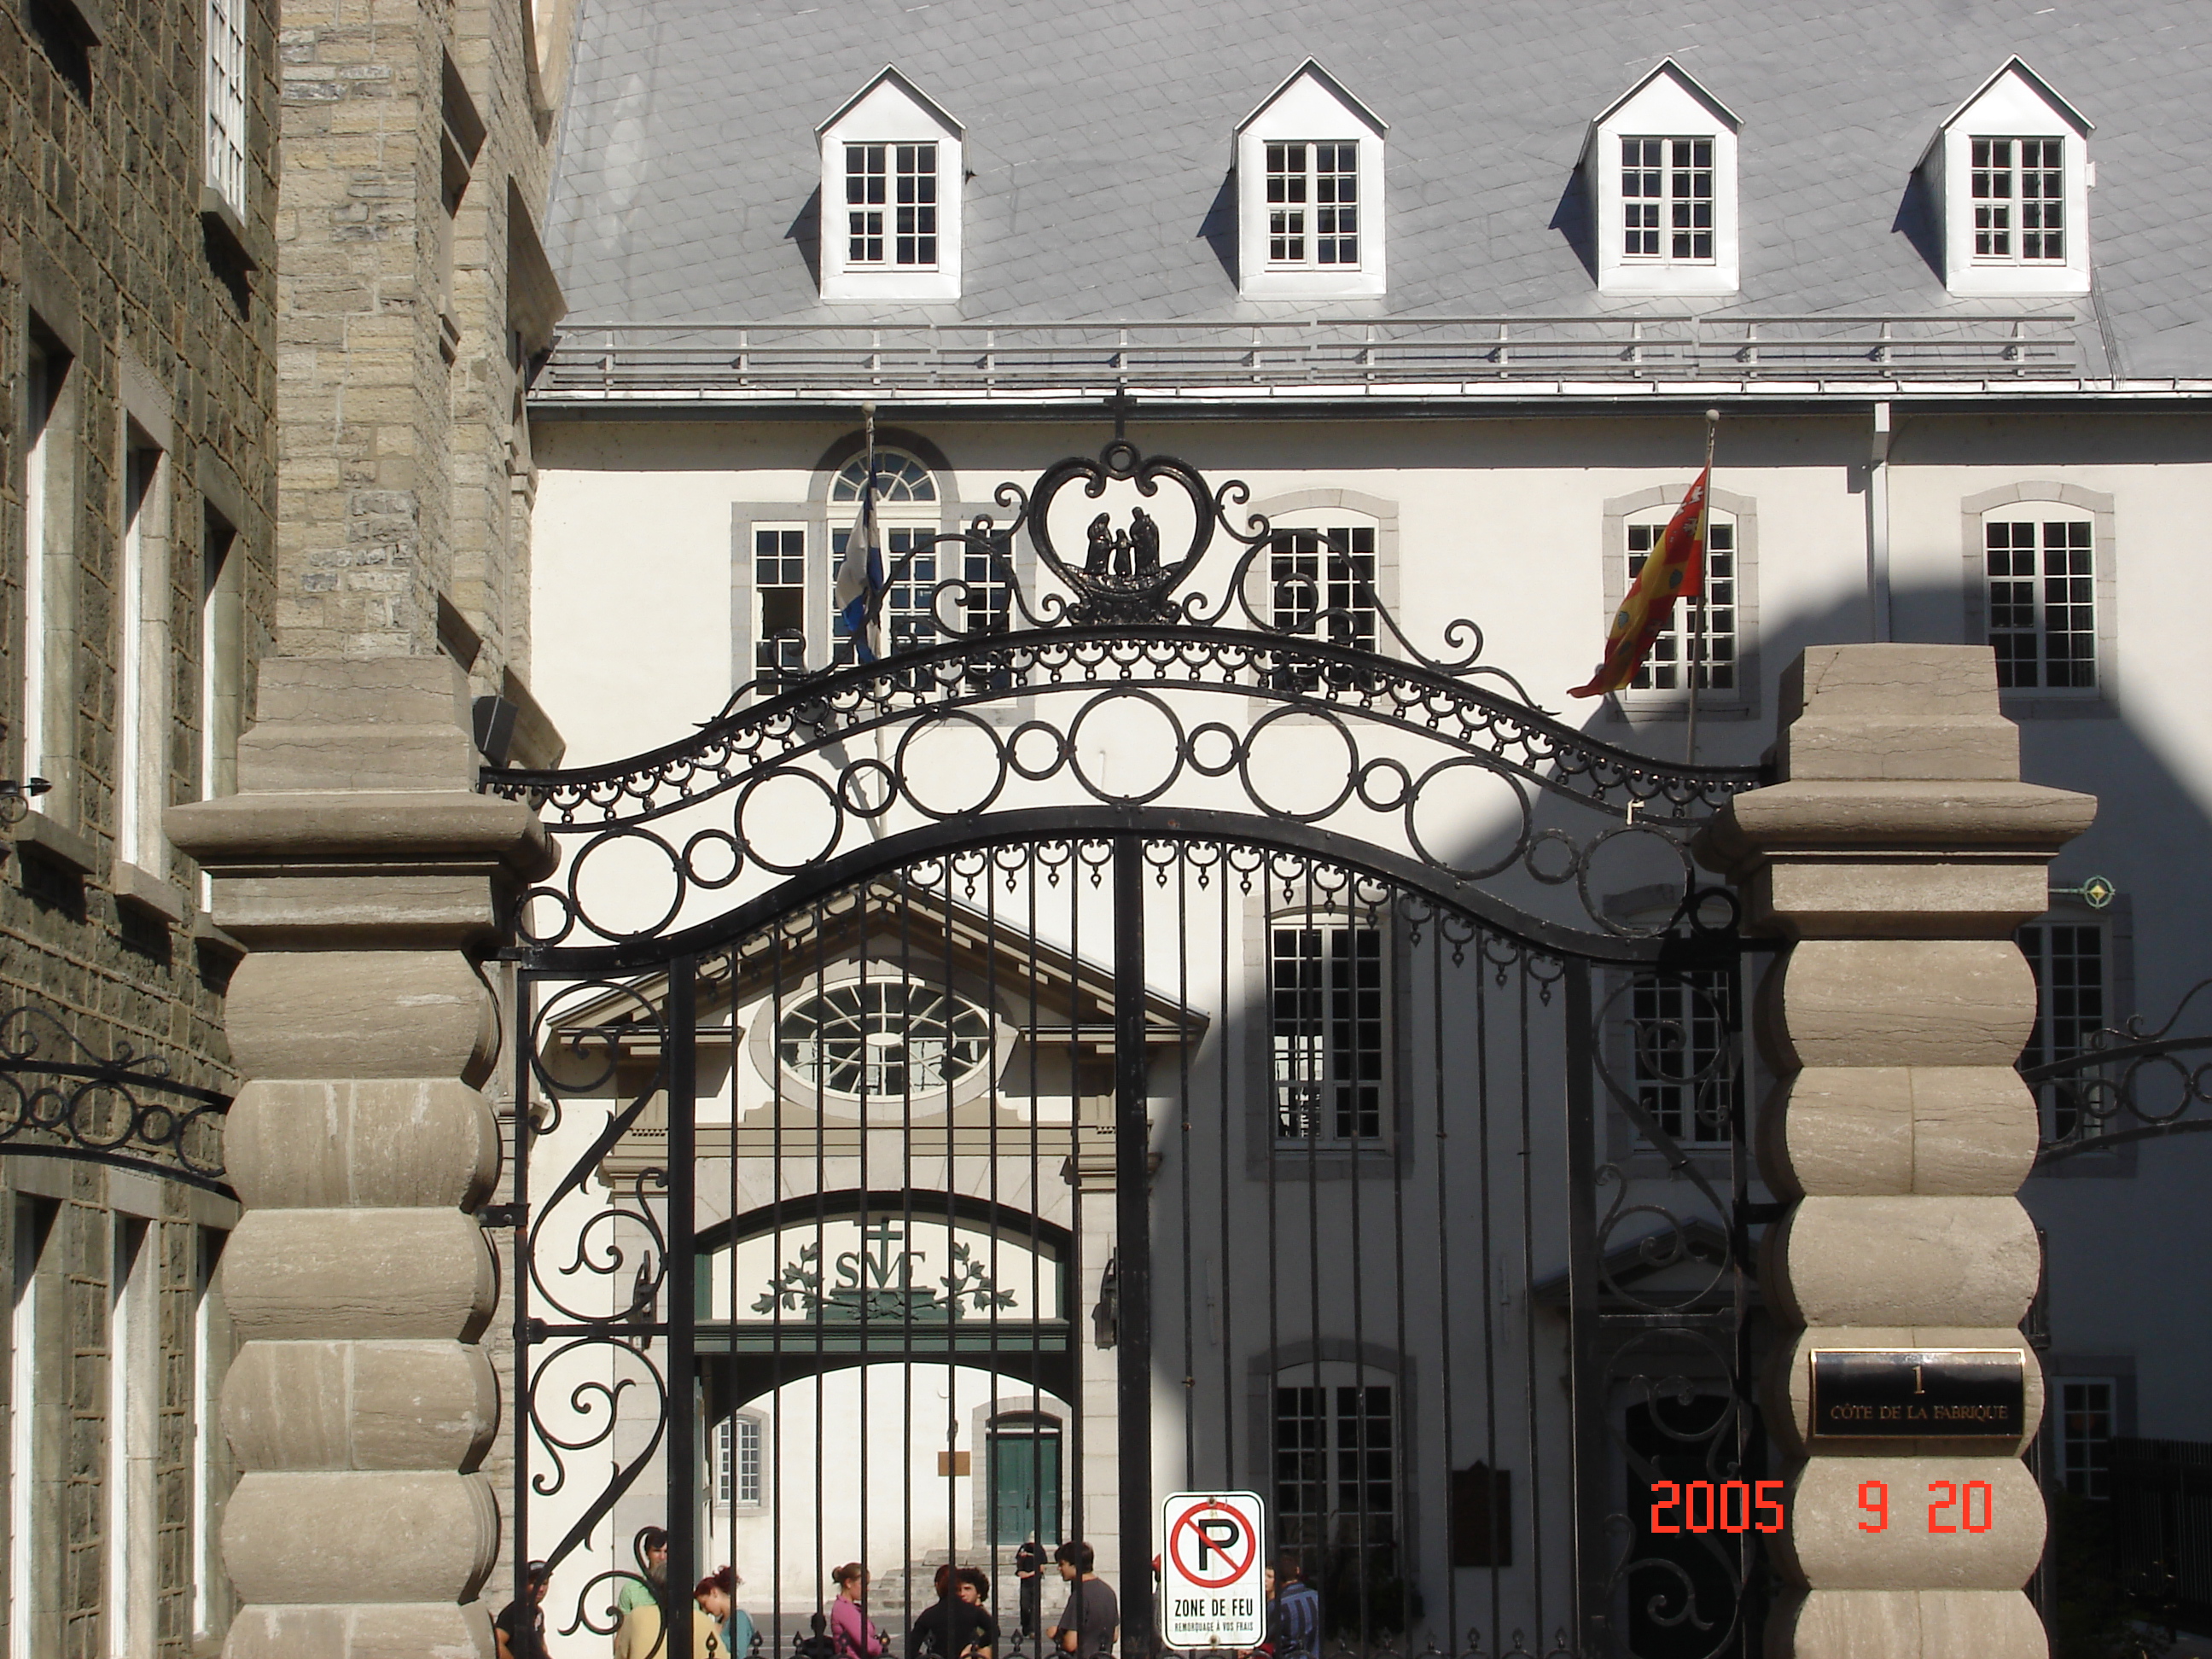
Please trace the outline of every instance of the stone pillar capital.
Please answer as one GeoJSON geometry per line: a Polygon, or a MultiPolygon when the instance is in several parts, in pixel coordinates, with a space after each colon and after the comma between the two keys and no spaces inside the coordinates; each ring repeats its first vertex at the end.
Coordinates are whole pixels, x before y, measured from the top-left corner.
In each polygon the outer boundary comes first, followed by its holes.
{"type": "Polygon", "coordinates": [[[494,939],[503,925],[514,891],[552,870],[556,860],[549,838],[527,805],[477,794],[477,757],[468,726],[467,685],[457,665],[444,658],[350,662],[280,658],[263,666],[259,720],[240,742],[239,794],[171,808],[166,817],[169,836],[211,876],[216,924],[252,948],[300,951],[475,949],[494,939]]]}
{"type": "Polygon", "coordinates": [[[1927,645],[1871,645],[1811,648],[1785,678],[1784,707],[1792,716],[1776,750],[1779,782],[1735,798],[1702,836],[1699,858],[1734,878],[1745,895],[1747,928],[1799,938],[1998,938],[2048,908],[2045,868],[2052,855],[2089,827],[2097,809],[2094,797],[2019,781],[2017,729],[1999,712],[1992,656],[1986,648],[1927,645]]]}

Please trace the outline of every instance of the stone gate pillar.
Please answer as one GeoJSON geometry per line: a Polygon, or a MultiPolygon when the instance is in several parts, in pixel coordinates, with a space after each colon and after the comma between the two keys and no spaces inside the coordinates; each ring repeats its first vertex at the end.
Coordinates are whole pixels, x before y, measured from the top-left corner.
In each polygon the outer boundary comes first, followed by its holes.
{"type": "Polygon", "coordinates": [[[245,1212],[222,1265],[240,1347],[222,1385],[222,1423],[243,1473],[222,1527],[222,1558],[242,1604],[224,1649],[230,1659],[457,1659],[494,1653],[489,1622],[474,1601],[499,1547],[499,1504],[477,1467],[496,1431],[501,1407],[491,1364],[477,1342],[495,1307],[495,1262],[472,1212],[491,1193],[500,1155],[493,1110],[477,1088],[495,1062],[500,1022],[477,960],[496,939],[507,893],[553,864],[546,836],[526,806],[477,795],[465,679],[446,659],[269,661],[259,671],[259,722],[240,742],[238,796],[171,810],[170,836],[211,874],[216,922],[250,947],[229,985],[227,1023],[234,1063],[246,1080],[229,1115],[226,1162],[245,1212]]]}
{"type": "Polygon", "coordinates": [[[1899,644],[1809,649],[1785,683],[1778,784],[1741,796],[1714,829],[1711,848],[1743,883],[1749,926],[1792,940],[1757,1000],[1761,1047],[1782,1081],[1759,1115],[1759,1167],[1788,1212],[1769,1231],[1760,1279],[1778,1329],[1765,1391],[1769,1425],[1801,1461],[1789,1485],[1785,1530],[1771,1541],[1787,1589],[1769,1622],[1769,1659],[2043,1659],[2048,1643],[2023,1589],[2045,1536],[2042,1498],[2020,1458],[2041,1415],[2041,1373],[2018,1328],[2038,1285],[2034,1229],[2015,1195],[2038,1149],[2036,1105],[2013,1068],[2035,1016],[2035,989],[2013,930],[2047,908],[2047,861],[2093,820],[2093,798],[2019,782],[2017,730],[2000,714],[1991,653],[1985,648],[1899,644]],[[2015,1348],[2027,1377],[2027,1430],[2018,1440],[1809,1439],[1809,1352],[1817,1348],[1913,1349],[2015,1348]],[[1961,1528],[1939,1484],[1982,1482],[1990,1496],[1984,1530],[1961,1528]],[[1859,1501],[1879,1481],[1887,1520],[1859,1501]]]}

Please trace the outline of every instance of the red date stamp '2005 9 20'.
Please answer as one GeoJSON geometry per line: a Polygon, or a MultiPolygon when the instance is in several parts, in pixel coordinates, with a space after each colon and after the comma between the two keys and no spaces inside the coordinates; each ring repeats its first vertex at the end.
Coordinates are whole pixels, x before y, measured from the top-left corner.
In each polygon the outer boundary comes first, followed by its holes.
{"type": "MultiPolygon", "coordinates": [[[[1782,1480],[1729,1481],[1652,1481],[1650,1530],[1651,1534],[1780,1532],[1785,1524],[1782,1480]]],[[[1994,1492],[1990,1482],[1936,1480],[1928,1486],[1927,1531],[1932,1534],[1988,1532],[1994,1524],[1994,1492]]],[[[1886,1532],[1891,1522],[1891,1494],[1887,1482],[1869,1480],[1858,1486],[1859,1530],[1870,1533],[1886,1532]]]]}

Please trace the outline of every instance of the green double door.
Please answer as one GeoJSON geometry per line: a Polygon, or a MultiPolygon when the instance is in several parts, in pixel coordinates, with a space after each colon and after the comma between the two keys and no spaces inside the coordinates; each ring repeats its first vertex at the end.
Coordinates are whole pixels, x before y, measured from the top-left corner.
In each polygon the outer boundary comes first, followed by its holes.
{"type": "Polygon", "coordinates": [[[1036,1537],[1048,1554],[1060,1540],[1060,1437],[1056,1428],[993,1430],[988,1436],[992,1510],[992,1540],[996,1545],[1012,1546],[1036,1537]]]}

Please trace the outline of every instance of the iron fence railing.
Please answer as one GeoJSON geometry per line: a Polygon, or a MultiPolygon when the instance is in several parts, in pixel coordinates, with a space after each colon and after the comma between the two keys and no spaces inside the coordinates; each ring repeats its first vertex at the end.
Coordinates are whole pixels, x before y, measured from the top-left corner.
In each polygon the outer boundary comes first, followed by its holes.
{"type": "Polygon", "coordinates": [[[562,331],[533,388],[540,403],[726,397],[744,399],[849,390],[881,397],[908,392],[984,398],[1062,391],[1434,387],[1499,381],[1689,382],[1827,380],[1885,382],[2072,379],[2081,373],[2073,314],[2045,311],[1967,317],[1651,314],[1638,316],[1429,317],[1389,320],[1322,317],[1297,321],[1068,322],[911,324],[574,323],[562,331]]]}
{"type": "Polygon", "coordinates": [[[2121,1588],[2139,1609],[2167,1623],[2197,1632],[2212,1632],[2212,1442],[2121,1437],[2112,1442],[2112,1468],[2114,1558],[2121,1588]]]}

